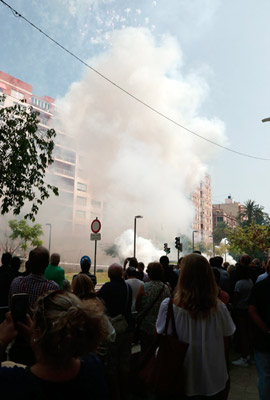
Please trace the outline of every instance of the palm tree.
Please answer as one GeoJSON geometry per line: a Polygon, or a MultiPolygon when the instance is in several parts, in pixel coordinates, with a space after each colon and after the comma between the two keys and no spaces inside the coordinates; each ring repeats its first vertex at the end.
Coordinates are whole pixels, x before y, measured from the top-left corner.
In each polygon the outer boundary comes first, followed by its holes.
{"type": "Polygon", "coordinates": [[[252,200],[247,200],[244,204],[244,209],[238,213],[238,222],[243,226],[249,226],[253,223],[255,224],[264,225],[266,222],[267,218],[267,214],[263,212],[264,208],[264,207],[257,204],[252,200]]]}

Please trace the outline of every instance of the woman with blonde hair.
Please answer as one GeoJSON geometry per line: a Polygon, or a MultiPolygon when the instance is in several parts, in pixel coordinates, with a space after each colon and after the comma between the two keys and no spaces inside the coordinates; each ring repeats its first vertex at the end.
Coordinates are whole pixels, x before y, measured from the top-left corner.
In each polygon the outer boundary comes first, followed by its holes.
{"type": "MultiPolygon", "coordinates": [[[[190,399],[208,399],[223,400],[227,399],[229,385],[224,346],[227,337],[232,335],[235,331],[235,327],[226,306],[217,298],[218,290],[213,273],[207,259],[198,254],[191,254],[184,257],[181,263],[181,268],[180,277],[176,286],[173,304],[173,309],[178,339],[189,344],[188,349],[184,363],[185,379],[185,398],[190,399]]],[[[164,332],[169,299],[165,299],[162,303],[160,307],[156,328],[159,335],[164,332]]],[[[169,324],[169,333],[172,333],[172,328],[169,324]]]]}
{"type": "MultiPolygon", "coordinates": [[[[32,323],[29,316],[28,326],[19,323],[19,328],[27,334],[36,357],[36,363],[30,368],[23,369],[18,367],[10,368],[0,367],[0,376],[1,394],[4,398],[17,399],[59,399],[80,398],[107,399],[106,387],[101,363],[94,352],[107,335],[107,324],[102,313],[96,308],[82,303],[78,297],[71,293],[63,291],[54,291],[38,299],[35,305],[32,323]]],[[[18,333],[14,327],[10,312],[6,319],[0,326],[0,340],[2,355],[5,347],[18,333]]]]}

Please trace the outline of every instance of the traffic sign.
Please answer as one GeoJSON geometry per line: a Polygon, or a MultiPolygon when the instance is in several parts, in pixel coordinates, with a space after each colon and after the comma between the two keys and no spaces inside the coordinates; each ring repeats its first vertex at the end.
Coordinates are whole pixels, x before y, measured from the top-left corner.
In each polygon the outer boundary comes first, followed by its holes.
{"type": "Polygon", "coordinates": [[[90,236],[90,240],[92,241],[101,240],[101,234],[99,233],[91,233],[90,236]]]}
{"type": "Polygon", "coordinates": [[[98,219],[97,217],[96,219],[92,221],[91,225],[91,229],[94,234],[96,234],[100,231],[101,227],[101,223],[98,219]]]}

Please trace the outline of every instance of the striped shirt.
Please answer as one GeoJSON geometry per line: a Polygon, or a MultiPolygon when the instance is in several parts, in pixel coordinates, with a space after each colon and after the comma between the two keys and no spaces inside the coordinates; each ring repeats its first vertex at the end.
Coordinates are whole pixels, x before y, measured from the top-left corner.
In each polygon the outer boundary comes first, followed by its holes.
{"type": "Polygon", "coordinates": [[[26,276],[20,276],[14,279],[11,284],[9,294],[9,308],[11,305],[11,299],[13,294],[22,293],[29,293],[29,306],[33,309],[34,304],[38,297],[47,292],[57,290],[59,289],[59,285],[56,282],[47,280],[44,276],[36,275],[32,273],[26,276]]]}

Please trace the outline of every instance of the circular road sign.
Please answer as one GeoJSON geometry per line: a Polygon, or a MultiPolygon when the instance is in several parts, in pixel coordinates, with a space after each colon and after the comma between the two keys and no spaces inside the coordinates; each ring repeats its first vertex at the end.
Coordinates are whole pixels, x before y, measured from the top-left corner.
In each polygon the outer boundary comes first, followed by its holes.
{"type": "Polygon", "coordinates": [[[96,220],[93,220],[91,224],[91,228],[92,232],[96,234],[97,233],[99,232],[101,228],[101,224],[99,220],[98,219],[94,219],[96,220]]]}

